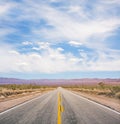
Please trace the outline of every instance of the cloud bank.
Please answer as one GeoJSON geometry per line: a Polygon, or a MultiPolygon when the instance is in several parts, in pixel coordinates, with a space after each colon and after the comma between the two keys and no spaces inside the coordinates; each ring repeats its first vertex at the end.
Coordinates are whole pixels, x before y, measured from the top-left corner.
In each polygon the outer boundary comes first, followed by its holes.
{"type": "Polygon", "coordinates": [[[64,72],[81,71],[120,71],[120,48],[119,50],[120,43],[119,39],[120,27],[120,13],[119,15],[120,7],[120,0],[100,0],[102,1],[95,0],[94,2],[90,2],[87,0],[77,0],[73,1],[71,0],[67,1],[59,0],[39,0],[33,1],[35,0],[10,1],[6,0],[1,2],[0,3],[0,44],[1,42],[0,51],[0,72],[22,72],[54,73],[64,72]]]}

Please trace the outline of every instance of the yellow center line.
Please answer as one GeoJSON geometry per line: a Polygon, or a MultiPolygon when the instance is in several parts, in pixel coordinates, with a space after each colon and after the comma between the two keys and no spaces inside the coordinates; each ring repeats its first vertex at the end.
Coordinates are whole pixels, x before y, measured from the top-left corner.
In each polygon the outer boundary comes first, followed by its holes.
{"type": "Polygon", "coordinates": [[[61,104],[61,99],[62,101],[61,95],[62,94],[58,93],[58,117],[57,124],[61,124],[61,112],[63,112],[63,106],[61,104]]]}

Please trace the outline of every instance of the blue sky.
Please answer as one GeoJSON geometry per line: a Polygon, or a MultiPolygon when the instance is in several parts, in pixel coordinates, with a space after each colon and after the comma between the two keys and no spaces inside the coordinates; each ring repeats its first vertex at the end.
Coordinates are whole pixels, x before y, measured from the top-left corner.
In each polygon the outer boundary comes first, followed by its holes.
{"type": "Polygon", "coordinates": [[[0,77],[34,78],[99,78],[120,78],[120,12],[120,0],[71,0],[67,1],[63,0],[7,0],[2,1],[0,1],[0,77]]]}

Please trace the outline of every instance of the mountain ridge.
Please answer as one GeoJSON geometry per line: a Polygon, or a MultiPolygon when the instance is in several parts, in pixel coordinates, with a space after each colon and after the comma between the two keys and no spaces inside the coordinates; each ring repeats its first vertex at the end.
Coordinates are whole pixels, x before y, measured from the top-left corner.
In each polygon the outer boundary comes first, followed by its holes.
{"type": "Polygon", "coordinates": [[[10,78],[0,77],[0,84],[32,84],[47,85],[75,85],[86,84],[90,84],[90,85],[94,84],[98,84],[100,82],[104,82],[106,84],[120,84],[120,78],[116,79],[108,78],[103,79],[97,78],[89,78],[73,79],[26,79],[10,78]]]}

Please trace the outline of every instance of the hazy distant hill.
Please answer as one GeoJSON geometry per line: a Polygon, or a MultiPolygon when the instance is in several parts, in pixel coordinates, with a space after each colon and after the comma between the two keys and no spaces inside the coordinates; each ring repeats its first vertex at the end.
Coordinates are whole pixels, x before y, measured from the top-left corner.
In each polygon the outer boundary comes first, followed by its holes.
{"type": "Polygon", "coordinates": [[[103,82],[107,84],[120,84],[120,79],[107,79],[109,78],[105,79],[99,79],[95,78],[91,79],[87,78],[89,79],[85,78],[81,79],[35,79],[27,80],[23,79],[9,78],[0,78],[0,84],[27,84],[32,83],[42,85],[72,85],[85,84],[89,84],[93,85],[91,84],[96,84],[100,82],[103,82]]]}

